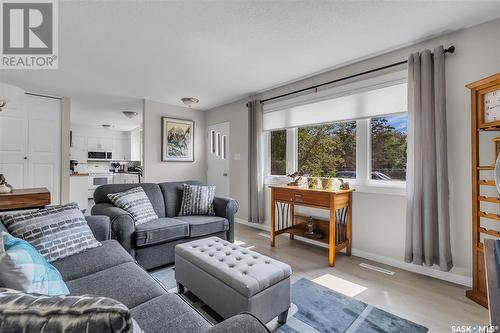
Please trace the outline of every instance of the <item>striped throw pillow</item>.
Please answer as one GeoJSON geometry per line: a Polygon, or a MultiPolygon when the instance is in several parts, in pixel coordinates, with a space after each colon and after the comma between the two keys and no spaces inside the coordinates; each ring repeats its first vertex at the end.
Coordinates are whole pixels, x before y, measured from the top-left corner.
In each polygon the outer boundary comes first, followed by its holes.
{"type": "Polygon", "coordinates": [[[75,332],[133,333],[134,325],[129,309],[123,304],[110,298],[86,295],[78,296],[47,296],[28,294],[10,289],[0,288],[0,331],[5,332],[50,332],[54,333],[75,332]]]}
{"type": "Polygon", "coordinates": [[[158,217],[154,210],[152,205],[149,199],[144,191],[141,187],[136,187],[129,190],[123,192],[113,193],[108,194],[108,198],[118,207],[128,212],[132,217],[136,225],[142,224],[150,221],[158,219],[158,217]]]}
{"type": "Polygon", "coordinates": [[[28,242],[50,262],[70,256],[102,245],[95,238],[76,202],[64,205],[55,206],[35,211],[4,215],[2,218],[4,224],[12,236],[22,239],[28,242]]]}
{"type": "Polygon", "coordinates": [[[191,185],[183,184],[183,194],[181,207],[179,212],[179,216],[200,215],[215,215],[213,206],[213,202],[215,195],[216,186],[203,186],[191,185]]]}

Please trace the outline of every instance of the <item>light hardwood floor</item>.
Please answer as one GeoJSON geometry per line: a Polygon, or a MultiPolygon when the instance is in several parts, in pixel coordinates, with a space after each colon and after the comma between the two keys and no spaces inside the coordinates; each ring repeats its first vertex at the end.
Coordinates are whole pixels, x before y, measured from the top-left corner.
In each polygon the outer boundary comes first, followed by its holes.
{"type": "Polygon", "coordinates": [[[293,270],[292,283],[301,278],[306,278],[312,280],[328,274],[367,288],[353,297],[366,303],[425,326],[429,328],[429,332],[450,333],[452,325],[471,325],[475,324],[484,325],[488,324],[488,313],[486,309],[465,297],[465,287],[433,278],[403,270],[354,256],[348,257],[342,254],[336,255],[336,265],[332,269],[328,265],[328,256],[327,249],[308,244],[297,240],[291,240],[286,236],[279,236],[276,240],[277,244],[275,248],[270,247],[269,238],[262,235],[263,231],[236,223],[235,232],[235,239],[245,243],[241,245],[247,247],[254,246],[250,249],[290,264],[293,270]],[[393,271],[395,275],[390,275],[361,267],[359,263],[365,263],[393,271]]]}

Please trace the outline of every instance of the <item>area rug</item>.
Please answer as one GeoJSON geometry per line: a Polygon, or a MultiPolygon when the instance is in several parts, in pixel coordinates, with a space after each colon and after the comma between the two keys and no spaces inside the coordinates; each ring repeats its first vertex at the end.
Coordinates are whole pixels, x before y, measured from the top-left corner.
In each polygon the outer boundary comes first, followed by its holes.
{"type": "MultiPolygon", "coordinates": [[[[409,333],[429,332],[427,328],[415,323],[364,303],[360,301],[337,292],[306,279],[302,278],[292,285],[292,307],[285,325],[278,326],[275,318],[267,327],[275,328],[274,333],[307,333],[330,332],[361,333],[398,333],[402,332],[409,333]]],[[[213,323],[219,322],[223,319],[188,290],[182,297],[213,323]]],[[[150,272],[152,276],[165,286],[169,292],[176,292],[175,267],[168,267],[150,272]]]]}
{"type": "Polygon", "coordinates": [[[295,282],[292,286],[292,302],[297,306],[298,310],[293,316],[289,317],[286,324],[278,328],[275,332],[282,333],[311,332],[311,333],[322,332],[345,332],[349,333],[392,332],[428,332],[427,328],[387,312],[374,307],[303,278],[295,282]]]}

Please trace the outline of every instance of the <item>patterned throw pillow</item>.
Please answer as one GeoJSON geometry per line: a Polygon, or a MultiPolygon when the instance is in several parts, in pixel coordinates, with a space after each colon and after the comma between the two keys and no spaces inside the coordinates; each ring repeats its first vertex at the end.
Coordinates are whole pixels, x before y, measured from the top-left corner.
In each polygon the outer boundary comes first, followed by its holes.
{"type": "Polygon", "coordinates": [[[118,333],[132,333],[134,325],[128,308],[120,302],[109,298],[85,295],[81,296],[41,296],[28,294],[8,289],[0,288],[0,320],[2,332],[29,332],[76,333],[83,332],[118,333]]]}
{"type": "Polygon", "coordinates": [[[183,194],[181,207],[179,212],[179,216],[200,215],[215,215],[213,206],[213,202],[215,195],[216,186],[205,186],[191,185],[183,184],[183,194]]]}
{"type": "Polygon", "coordinates": [[[32,245],[50,262],[82,252],[88,249],[97,247],[101,245],[95,238],[76,202],[64,205],[56,206],[36,211],[13,214],[8,214],[3,216],[3,222],[10,234],[16,237],[27,241],[32,245]]]}
{"type": "Polygon", "coordinates": [[[142,224],[150,221],[158,219],[158,217],[154,210],[152,205],[149,199],[144,191],[141,187],[136,187],[123,192],[113,193],[108,194],[108,198],[118,207],[123,209],[131,215],[136,225],[142,224]]]}
{"type": "Polygon", "coordinates": [[[5,246],[3,253],[0,253],[0,285],[9,288],[18,290],[29,293],[33,293],[47,295],[65,295],[69,294],[69,290],[63,280],[61,275],[57,269],[47,262],[45,258],[32,246],[28,242],[14,237],[4,232],[0,232],[0,238],[5,246]]]}

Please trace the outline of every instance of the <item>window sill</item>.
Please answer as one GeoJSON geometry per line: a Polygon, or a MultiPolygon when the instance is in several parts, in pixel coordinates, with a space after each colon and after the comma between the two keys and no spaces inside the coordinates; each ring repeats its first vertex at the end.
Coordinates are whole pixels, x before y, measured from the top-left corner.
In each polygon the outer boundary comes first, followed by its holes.
{"type": "Polygon", "coordinates": [[[363,184],[352,184],[352,188],[357,192],[361,193],[382,194],[387,195],[391,195],[406,196],[406,188],[405,183],[401,182],[390,184],[386,184],[378,182],[363,184]]]}

